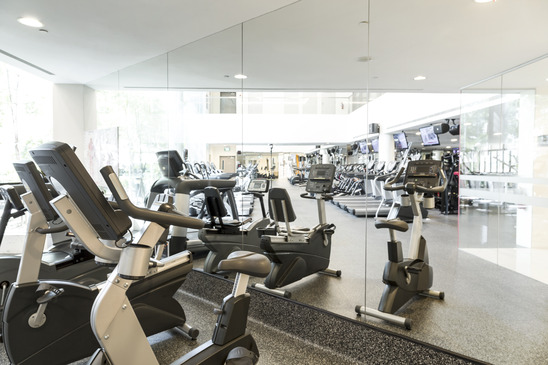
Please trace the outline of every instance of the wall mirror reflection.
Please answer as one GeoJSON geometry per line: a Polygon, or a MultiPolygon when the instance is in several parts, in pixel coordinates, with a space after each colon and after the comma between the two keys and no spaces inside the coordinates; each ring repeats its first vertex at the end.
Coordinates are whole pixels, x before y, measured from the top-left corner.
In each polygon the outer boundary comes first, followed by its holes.
{"type": "MultiPolygon", "coordinates": [[[[497,364],[538,363],[546,362],[545,335],[548,322],[544,308],[548,294],[545,261],[546,165],[545,88],[546,50],[538,36],[545,29],[546,5],[538,3],[524,9],[514,2],[437,2],[389,0],[281,1],[223,4],[210,16],[197,4],[194,15],[177,9],[189,26],[176,25],[182,21],[166,20],[155,41],[138,32],[141,42],[108,40],[114,32],[101,33],[105,43],[115,47],[94,56],[73,44],[59,48],[51,38],[42,41],[60,54],[74,54],[73,63],[86,65],[82,68],[52,59],[52,52],[35,55],[14,45],[1,56],[20,55],[56,75],[45,76],[55,83],[27,103],[28,91],[16,88],[11,70],[0,84],[5,95],[20,95],[19,123],[28,127],[17,135],[4,120],[15,115],[3,98],[1,129],[11,140],[1,145],[7,155],[22,159],[32,146],[51,139],[71,139],[94,179],[107,191],[98,170],[103,164],[112,164],[131,197],[141,205],[150,205],[156,194],[170,192],[189,215],[208,218],[207,201],[219,202],[218,223],[231,237],[174,229],[173,253],[186,245],[194,251],[194,268],[216,272],[216,262],[205,242],[233,244],[221,254],[227,255],[235,247],[263,251],[292,230],[296,242],[330,249],[320,258],[295,258],[266,284],[290,300],[471,357],[497,364]],[[384,189],[401,168],[426,160],[435,160],[431,168],[444,171],[439,184],[448,184],[442,192],[425,192],[418,207],[428,254],[389,266],[389,257],[410,258],[412,242],[423,252],[410,198],[411,191],[384,189]],[[432,267],[433,282],[413,291],[442,290],[446,297],[404,295],[392,305],[387,292],[396,288],[382,281],[403,281],[399,287],[407,288],[432,267]],[[279,202],[288,194],[295,220],[286,225],[282,208],[269,210],[269,188],[277,188],[279,202]],[[331,172],[313,167],[320,164],[335,166],[331,194],[325,201],[309,182],[320,181],[331,172]],[[176,195],[180,174],[186,180],[203,180],[203,186],[176,195]],[[399,315],[402,321],[391,322],[367,309],[399,315]],[[37,119],[53,114],[53,122],[38,126],[37,119]],[[220,201],[214,191],[203,191],[209,184],[218,188],[220,201]],[[316,274],[326,268],[335,269],[335,275],[316,274]],[[310,232],[316,230],[319,243],[313,243],[310,232]],[[271,236],[264,245],[260,248],[261,236],[271,236]],[[397,272],[390,278],[384,270],[397,272]],[[96,63],[79,58],[83,54],[96,63]],[[30,137],[31,129],[40,133],[30,137]]],[[[8,163],[0,171],[6,183],[17,178],[8,163]]],[[[12,229],[21,237],[25,222],[19,219],[12,229]]],[[[418,178],[405,169],[400,178],[415,182],[418,178]]],[[[12,33],[21,39],[30,39],[16,28],[12,33]]],[[[251,279],[251,284],[265,284],[265,279],[251,279]]]]}

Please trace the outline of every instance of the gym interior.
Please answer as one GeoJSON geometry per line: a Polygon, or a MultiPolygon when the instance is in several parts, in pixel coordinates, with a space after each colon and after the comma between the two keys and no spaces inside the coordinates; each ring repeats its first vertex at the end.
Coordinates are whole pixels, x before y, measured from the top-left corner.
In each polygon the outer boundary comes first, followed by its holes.
{"type": "MultiPolygon", "coordinates": [[[[548,214],[547,48],[540,34],[546,34],[548,5],[543,2],[419,0],[299,0],[207,2],[101,3],[47,3],[31,0],[5,4],[0,15],[0,98],[2,222],[7,222],[0,246],[15,278],[1,282],[3,322],[0,363],[134,363],[129,355],[141,348],[159,363],[230,363],[226,356],[200,360],[216,346],[228,351],[232,345],[208,345],[217,334],[219,313],[233,312],[218,306],[228,294],[246,291],[237,285],[247,275],[221,270],[212,256],[213,246],[233,242],[223,259],[236,248],[259,253],[237,268],[249,272],[250,306],[232,322],[247,324],[258,349],[260,364],[548,364],[548,247],[544,228],[548,214]],[[148,337],[133,335],[124,319],[126,342],[98,326],[86,337],[66,336],[63,355],[53,356],[46,343],[32,354],[25,341],[59,342],[60,335],[35,335],[52,323],[56,303],[72,307],[69,288],[49,281],[48,288],[37,284],[22,314],[16,311],[17,289],[51,278],[46,272],[23,269],[29,241],[55,247],[55,231],[42,242],[36,236],[28,201],[19,197],[31,188],[20,173],[27,167],[13,163],[32,160],[60,195],[87,190],[59,173],[47,159],[64,159],[77,177],[79,160],[91,180],[83,180],[125,212],[124,195],[137,207],[155,209],[160,198],[172,203],[195,228],[169,228],[157,235],[168,247],[144,267],[159,271],[169,257],[177,257],[182,277],[172,296],[184,310],[186,335],[172,329],[154,314],[141,324],[148,337]],[[103,347],[103,360],[87,350],[71,349],[68,344],[88,341],[90,349],[103,347]],[[32,15],[43,22],[33,29],[18,23],[16,19],[32,15]],[[268,275],[244,266],[268,261],[268,275]],[[299,252],[290,264],[279,263],[294,246],[299,252]],[[200,331],[195,339],[189,325],[200,331]],[[109,164],[113,172],[99,171],[109,164]],[[181,189],[187,183],[198,188],[181,189]]],[[[131,229],[134,241],[161,227],[133,217],[131,229]]],[[[97,284],[106,298],[118,286],[97,284]]],[[[82,228],[57,211],[72,232],[82,228]]],[[[155,282],[146,273],[131,284],[155,282]]],[[[101,324],[104,318],[99,313],[89,321],[101,324]]],[[[55,209],[68,202],[55,197],[55,209]]],[[[88,305],[100,300],[89,294],[88,305]]]]}

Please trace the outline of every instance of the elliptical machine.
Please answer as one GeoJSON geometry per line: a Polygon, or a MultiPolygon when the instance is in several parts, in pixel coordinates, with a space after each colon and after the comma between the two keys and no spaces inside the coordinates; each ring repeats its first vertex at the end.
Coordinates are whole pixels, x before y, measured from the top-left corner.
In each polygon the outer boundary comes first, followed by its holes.
{"type": "Polygon", "coordinates": [[[441,161],[429,160],[408,161],[403,185],[394,186],[405,170],[402,167],[394,178],[386,182],[384,189],[389,191],[404,190],[407,194],[402,195],[402,202],[407,201],[411,206],[414,216],[408,258],[403,259],[402,244],[396,238],[396,231],[404,232],[408,231],[408,224],[400,219],[390,216],[386,219],[377,219],[374,226],[378,229],[389,228],[390,240],[388,244],[388,261],[385,266],[382,281],[386,284],[377,310],[359,305],[354,308],[358,315],[365,314],[411,329],[411,319],[402,317],[394,314],[409,302],[416,295],[427,296],[444,300],[444,292],[435,291],[430,289],[433,283],[433,270],[429,263],[426,241],[422,235],[422,216],[419,205],[423,198],[423,193],[431,194],[443,192],[447,184],[447,180],[441,166],[441,161]],[[442,178],[444,183],[439,185],[442,178]]]}

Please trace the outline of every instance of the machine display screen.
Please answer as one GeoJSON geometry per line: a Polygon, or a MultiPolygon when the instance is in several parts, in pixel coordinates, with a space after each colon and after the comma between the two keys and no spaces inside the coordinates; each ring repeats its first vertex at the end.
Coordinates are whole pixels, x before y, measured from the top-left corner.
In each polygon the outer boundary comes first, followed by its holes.
{"type": "Polygon", "coordinates": [[[248,189],[247,187],[248,192],[264,193],[268,191],[269,185],[269,180],[265,179],[253,179],[249,184],[248,189]]]}
{"type": "Polygon", "coordinates": [[[335,166],[331,164],[317,164],[311,166],[309,174],[309,179],[306,187],[306,191],[312,193],[322,193],[331,192],[334,177],[335,173],[335,166]]]}
{"type": "Polygon", "coordinates": [[[158,164],[162,173],[163,177],[177,177],[180,175],[179,171],[183,169],[183,161],[178,151],[174,150],[170,150],[168,151],[160,151],[156,153],[158,164]]]}

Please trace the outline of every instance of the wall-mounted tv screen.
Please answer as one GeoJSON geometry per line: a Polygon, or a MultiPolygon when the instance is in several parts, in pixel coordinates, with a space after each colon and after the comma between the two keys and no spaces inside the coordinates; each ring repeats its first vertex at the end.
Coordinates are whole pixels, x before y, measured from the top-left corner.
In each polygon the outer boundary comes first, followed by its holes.
{"type": "Polygon", "coordinates": [[[422,141],[424,146],[435,146],[440,145],[439,139],[438,135],[434,132],[434,127],[432,126],[427,126],[425,127],[419,128],[419,129],[421,136],[422,141]]]}
{"type": "Polygon", "coordinates": [[[372,145],[373,152],[378,153],[379,151],[379,140],[377,139],[373,139],[371,142],[371,147],[372,145]]]}
{"type": "Polygon", "coordinates": [[[399,132],[401,133],[393,134],[393,136],[394,140],[396,149],[399,151],[404,150],[408,148],[408,143],[407,138],[404,132],[399,132]]]}
{"type": "Polygon", "coordinates": [[[367,142],[368,141],[360,141],[359,143],[359,147],[360,151],[362,154],[366,154],[370,153],[369,148],[367,142]]]}

